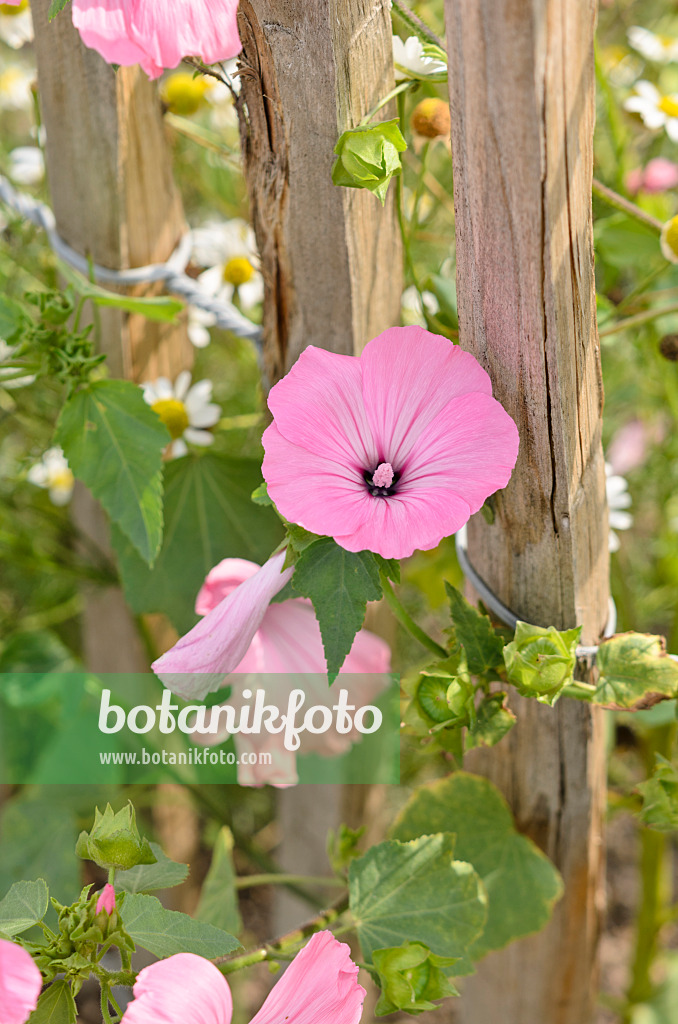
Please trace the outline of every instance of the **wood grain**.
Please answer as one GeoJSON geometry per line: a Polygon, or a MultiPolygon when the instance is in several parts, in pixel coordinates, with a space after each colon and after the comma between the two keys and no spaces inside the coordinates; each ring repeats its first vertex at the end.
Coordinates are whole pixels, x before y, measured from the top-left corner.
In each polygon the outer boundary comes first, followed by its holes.
{"type": "MultiPolygon", "coordinates": [[[[476,355],[492,377],[494,393],[518,424],[521,440],[518,464],[508,488],[496,498],[496,520],[490,527],[478,516],[468,529],[471,560],[500,597],[524,620],[564,628],[582,624],[584,642],[597,642],[607,618],[608,562],[604,464],[601,442],[603,396],[595,318],[591,203],[592,143],[594,120],[594,0],[446,0],[450,76],[458,270],[457,277],[461,344],[476,355]]],[[[511,696],[520,723],[496,750],[469,760],[470,767],[488,774],[507,795],[521,829],[533,837],[561,869],[567,890],[547,931],[489,956],[466,986],[460,1014],[466,1024],[482,1024],[500,1015],[504,1024],[584,1024],[592,1015],[596,977],[596,948],[600,921],[604,755],[598,717],[574,702],[562,700],[554,710],[511,696]]]]}
{"type": "Polygon", "coordinates": [[[309,344],[344,353],[356,353],[384,327],[397,323],[400,314],[401,250],[391,194],[383,210],[375,197],[362,190],[339,189],[332,184],[333,147],[342,131],[355,125],[393,85],[390,18],[386,0],[241,0],[239,22],[243,47],[243,93],[246,116],[242,123],[243,150],[254,224],[265,282],[265,366],[269,383],[276,382],[309,344]]]}

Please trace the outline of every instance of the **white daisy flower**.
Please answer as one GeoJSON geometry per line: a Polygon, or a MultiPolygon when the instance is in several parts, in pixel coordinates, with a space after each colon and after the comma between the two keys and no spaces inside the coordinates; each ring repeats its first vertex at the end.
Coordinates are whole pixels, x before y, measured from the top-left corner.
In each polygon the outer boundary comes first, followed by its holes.
{"type": "Polygon", "coordinates": [[[432,315],[436,315],[439,310],[439,304],[435,295],[429,291],[424,291],[421,295],[413,284],[403,292],[401,299],[401,306],[403,321],[407,326],[415,325],[427,327],[424,312],[424,308],[432,315]]]}
{"type": "Polygon", "coordinates": [[[195,306],[188,306],[188,322],[187,329],[189,338],[194,347],[199,348],[204,348],[208,346],[211,340],[209,328],[214,327],[216,323],[216,315],[200,308],[195,306]]]}
{"type": "Polygon", "coordinates": [[[404,42],[398,35],[393,35],[392,40],[396,83],[412,78],[416,79],[429,78],[433,76],[446,76],[447,68],[444,61],[427,54],[423,43],[416,35],[411,36],[404,42]]]}
{"type": "Polygon", "coordinates": [[[19,49],[27,43],[32,42],[34,37],[32,17],[30,12],[28,0],[22,0],[17,6],[6,4],[0,4],[0,39],[13,49],[19,49]]]}
{"type": "Polygon", "coordinates": [[[617,552],[620,547],[620,542],[615,530],[627,530],[632,526],[633,516],[626,510],[631,506],[632,500],[631,496],[628,492],[628,485],[626,479],[622,476],[614,473],[612,466],[607,461],[605,465],[606,475],[606,491],[609,514],[609,552],[617,552]]]}
{"type": "Polygon", "coordinates": [[[237,298],[243,312],[248,313],[263,301],[264,293],[263,277],[257,268],[258,262],[254,232],[246,222],[236,218],[225,223],[211,222],[193,231],[193,256],[196,262],[208,268],[197,279],[206,294],[227,301],[233,301],[237,298]]]}
{"type": "Polygon", "coordinates": [[[627,36],[630,46],[643,56],[646,60],[659,63],[666,63],[678,61],[678,40],[667,36],[656,34],[641,26],[633,26],[628,29],[627,36]]]}
{"type": "Polygon", "coordinates": [[[57,506],[64,506],[70,501],[73,491],[74,477],[62,450],[60,447],[52,447],[45,452],[40,461],[30,468],[27,475],[29,482],[43,489],[47,489],[51,502],[57,506]]]}
{"type": "Polygon", "coordinates": [[[30,111],[33,106],[33,86],[36,72],[28,70],[20,64],[6,64],[0,72],[0,110],[30,111]]]}
{"type": "Polygon", "coordinates": [[[16,148],[9,153],[8,175],[15,183],[23,185],[37,185],[44,179],[45,171],[45,166],[43,154],[40,148],[35,146],[24,146],[16,148]]]}
{"type": "Polygon", "coordinates": [[[654,130],[664,127],[670,139],[674,142],[678,142],[678,95],[662,95],[652,83],[643,80],[636,83],[635,88],[636,95],[629,97],[624,103],[624,108],[628,111],[638,113],[647,128],[654,130]]]}
{"type": "Polygon", "coordinates": [[[213,444],[214,437],[208,428],[215,426],[221,415],[221,407],[211,402],[212,394],[212,381],[203,380],[191,385],[191,372],[182,370],[173,386],[168,378],[162,377],[142,385],[144,399],[158,415],[168,429],[172,439],[167,451],[170,458],[177,458],[187,454],[187,442],[204,447],[213,444]]]}

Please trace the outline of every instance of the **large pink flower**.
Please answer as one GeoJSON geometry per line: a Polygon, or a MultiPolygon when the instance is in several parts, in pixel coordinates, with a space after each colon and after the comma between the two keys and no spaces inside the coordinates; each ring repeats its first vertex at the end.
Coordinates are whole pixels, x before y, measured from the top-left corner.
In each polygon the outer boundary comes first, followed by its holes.
{"type": "MultiPolygon", "coordinates": [[[[335,939],[330,931],[315,934],[295,958],[270,993],[250,1024],[359,1024],[365,991],[357,982],[358,967],[351,961],[349,947],[335,939]]],[[[207,960],[192,954],[177,954],[141,970],[134,987],[134,999],[125,1012],[121,1024],[230,1024],[232,1013],[232,999],[227,981],[217,968],[207,960]]]]}
{"type": "Polygon", "coordinates": [[[8,940],[0,939],[0,1024],[24,1024],[36,1007],[42,986],[42,978],[40,972],[28,952],[22,947],[8,940]]]}
{"type": "Polygon", "coordinates": [[[493,492],[507,484],[517,457],[519,441],[516,425],[491,394],[490,378],[473,356],[443,338],[416,327],[388,329],[368,344],[359,358],[332,353],[311,346],[305,349],[286,377],[272,388],[267,402],[275,420],[264,433],[265,456],[263,470],[270,496],[284,517],[314,533],[329,535],[349,551],[372,550],[387,558],[404,558],[417,549],[432,549],[444,537],[456,532],[493,492]]]}
{"type": "Polygon", "coordinates": [[[140,64],[151,78],[159,77],[164,68],[175,68],[185,56],[199,56],[208,64],[235,57],[241,49],[236,20],[238,0],[73,0],[72,7],[73,22],[86,46],[96,49],[108,63],[123,65],[140,64]]]}
{"type": "MultiPolygon", "coordinates": [[[[292,577],[293,567],[281,572],[285,557],[284,550],[275,555],[262,567],[243,559],[225,559],[210,572],[196,599],[196,612],[205,617],[172,648],[153,663],[153,670],[172,691],[188,700],[199,699],[224,685],[224,676],[231,673],[326,673],[327,669],[319,628],[310,601],[294,599],[275,604],[270,602],[292,577]]],[[[387,673],[390,669],[390,649],[384,641],[366,630],[360,630],[342,668],[343,673],[387,673]]]]}

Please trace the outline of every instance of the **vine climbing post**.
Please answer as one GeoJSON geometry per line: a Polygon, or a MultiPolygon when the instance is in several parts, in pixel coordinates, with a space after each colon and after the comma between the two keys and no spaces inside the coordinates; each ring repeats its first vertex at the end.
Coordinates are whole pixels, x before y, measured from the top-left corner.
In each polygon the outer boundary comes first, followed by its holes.
{"type": "MultiPolygon", "coordinates": [[[[95,262],[115,270],[167,260],[185,229],[180,197],[173,181],[170,158],[156,89],[137,66],[116,71],[95,52],[84,47],[67,11],[48,23],[49,0],[35,0],[32,4],[41,109],[45,129],[48,183],[58,231],[72,247],[95,262]]],[[[171,377],[191,364],[191,347],[184,324],[160,324],[113,309],[99,310],[98,346],[106,355],[110,375],[142,381],[164,374],[171,377]]],[[[117,588],[97,588],[88,593],[83,619],[83,636],[89,668],[107,671],[134,671],[148,664],[123,598],[117,588]]],[[[108,532],[105,516],[83,488],[78,493],[73,512],[79,527],[100,547],[107,548],[108,532]]],[[[142,287],[139,292],[150,296],[161,289],[161,284],[142,287]]]]}
{"type": "MultiPolygon", "coordinates": [[[[358,354],[369,340],[399,320],[402,288],[401,249],[392,189],[384,207],[366,190],[336,188],[331,179],[334,145],[343,130],[355,126],[394,86],[389,3],[382,0],[241,0],[239,11],[243,99],[242,131],[244,164],[266,292],[264,306],[264,368],[269,386],[285,373],[308,344],[347,354],[358,354]]],[[[314,873],[325,860],[325,827],[336,827],[342,814],[355,815],[355,793],[336,787],[313,786],[285,791],[278,796],[282,839],[279,859],[282,869],[314,873]]],[[[288,894],[280,896],[276,925],[281,930],[298,920],[300,906],[288,894]]],[[[380,116],[395,116],[390,106],[380,116]]]]}
{"type": "MultiPolygon", "coordinates": [[[[494,521],[490,526],[479,515],[469,526],[470,559],[502,601],[527,622],[560,628],[583,625],[582,643],[597,643],[608,615],[608,563],[604,459],[601,445],[602,387],[595,317],[591,199],[594,110],[594,0],[574,4],[561,0],[446,0],[455,192],[458,300],[461,344],[472,352],[491,374],[494,394],[516,421],[521,439],[519,458],[509,486],[493,500],[494,521]]],[[[582,1024],[591,1018],[594,1003],[603,857],[601,830],[605,788],[603,741],[598,715],[582,704],[563,700],[553,709],[511,696],[519,721],[505,742],[469,764],[492,778],[505,794],[520,826],[557,863],[566,889],[547,930],[488,957],[466,985],[460,1013],[465,1024],[479,1024],[500,1016],[505,1023],[582,1024]]]]}

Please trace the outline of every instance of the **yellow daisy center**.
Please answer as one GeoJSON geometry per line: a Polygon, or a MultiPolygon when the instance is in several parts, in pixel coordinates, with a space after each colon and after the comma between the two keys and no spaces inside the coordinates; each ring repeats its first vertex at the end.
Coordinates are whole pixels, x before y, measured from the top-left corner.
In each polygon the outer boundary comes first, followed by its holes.
{"type": "Polygon", "coordinates": [[[254,268],[249,260],[245,257],[233,257],[223,266],[223,280],[236,288],[247,283],[251,280],[254,274],[254,268]]]}
{"type": "Polygon", "coordinates": [[[665,231],[664,238],[666,243],[674,253],[678,256],[678,216],[675,216],[669,223],[665,231]]]}
{"type": "Polygon", "coordinates": [[[68,490],[72,488],[74,483],[74,476],[72,472],[68,467],[49,474],[49,487],[59,489],[68,490]]]}
{"type": "Polygon", "coordinates": [[[673,37],[666,35],[659,34],[657,37],[660,42],[664,47],[669,48],[674,44],[675,40],[673,37]]]}
{"type": "Polygon", "coordinates": [[[22,13],[29,8],[28,0],[21,0],[20,4],[16,6],[8,4],[0,4],[0,14],[10,16],[15,16],[22,13]]]}
{"type": "Polygon", "coordinates": [[[162,85],[161,94],[164,103],[173,114],[188,115],[195,113],[203,103],[210,86],[208,82],[203,76],[195,77],[190,72],[177,72],[165,79],[162,85]]]}
{"type": "Polygon", "coordinates": [[[0,94],[11,92],[16,86],[21,84],[23,77],[22,72],[17,68],[9,68],[0,73],[0,94]]]}
{"type": "Polygon", "coordinates": [[[189,424],[189,420],[186,408],[183,402],[174,398],[169,399],[161,399],[152,404],[152,409],[160,418],[167,428],[173,440],[180,438],[189,424]]]}
{"type": "Polygon", "coordinates": [[[678,118],[678,97],[670,96],[663,96],[658,104],[658,109],[660,110],[672,118],[678,118]]]}

